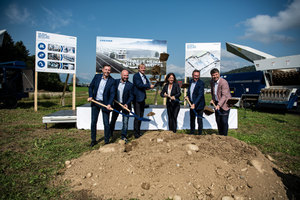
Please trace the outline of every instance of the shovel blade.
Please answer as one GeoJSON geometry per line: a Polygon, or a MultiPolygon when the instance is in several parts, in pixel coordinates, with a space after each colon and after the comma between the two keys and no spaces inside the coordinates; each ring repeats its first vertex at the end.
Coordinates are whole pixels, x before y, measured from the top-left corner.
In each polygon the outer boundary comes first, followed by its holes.
{"type": "Polygon", "coordinates": [[[138,117],[138,120],[143,121],[152,121],[149,119],[140,117],[139,119],[138,117]]]}

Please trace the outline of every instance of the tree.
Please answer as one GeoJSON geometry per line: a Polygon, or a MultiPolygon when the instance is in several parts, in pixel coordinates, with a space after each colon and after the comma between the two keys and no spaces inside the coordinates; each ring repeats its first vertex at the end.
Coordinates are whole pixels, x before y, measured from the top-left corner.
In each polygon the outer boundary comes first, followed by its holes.
{"type": "Polygon", "coordinates": [[[26,62],[28,58],[29,54],[29,50],[27,50],[22,41],[19,41],[15,43],[14,47],[14,51],[15,55],[14,56],[16,60],[17,58],[17,60],[26,62]]]}
{"type": "Polygon", "coordinates": [[[2,46],[0,48],[0,62],[3,62],[14,61],[15,58],[14,57],[15,51],[14,42],[11,37],[6,31],[4,34],[2,46]]]}
{"type": "MultiPolygon", "coordinates": [[[[65,83],[61,82],[59,74],[55,73],[49,73],[43,72],[38,74],[38,87],[40,90],[44,90],[58,92],[62,92],[63,90],[64,84],[65,83]]],[[[68,86],[67,89],[68,91],[68,86]]]]}

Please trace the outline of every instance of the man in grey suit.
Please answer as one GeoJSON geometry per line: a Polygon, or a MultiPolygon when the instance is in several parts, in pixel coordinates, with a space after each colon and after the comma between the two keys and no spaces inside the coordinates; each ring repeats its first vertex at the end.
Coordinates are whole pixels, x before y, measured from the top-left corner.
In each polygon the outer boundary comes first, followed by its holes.
{"type": "Polygon", "coordinates": [[[211,75],[211,83],[210,81],[211,89],[211,94],[212,98],[211,103],[213,103],[216,105],[215,110],[216,108],[215,116],[219,134],[222,135],[227,136],[228,134],[228,121],[230,110],[228,106],[227,101],[231,97],[230,90],[228,83],[226,80],[220,77],[219,69],[213,68],[210,73],[211,75]]]}

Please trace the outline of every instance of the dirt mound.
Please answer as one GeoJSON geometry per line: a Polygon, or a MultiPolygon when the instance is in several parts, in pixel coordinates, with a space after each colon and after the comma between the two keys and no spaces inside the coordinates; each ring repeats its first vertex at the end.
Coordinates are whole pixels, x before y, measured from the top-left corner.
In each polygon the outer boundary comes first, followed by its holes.
{"type": "Polygon", "coordinates": [[[147,199],[203,199],[288,199],[281,179],[277,176],[273,170],[276,166],[269,160],[256,148],[234,138],[215,135],[193,136],[194,135],[176,134],[166,131],[161,132],[157,131],[149,131],[139,139],[135,140],[128,144],[118,143],[106,145],[99,149],[86,154],[77,159],[66,162],[66,171],[63,178],[66,180],[71,180],[71,185],[74,190],[89,190],[100,199],[128,199],[132,198],[147,199]]]}

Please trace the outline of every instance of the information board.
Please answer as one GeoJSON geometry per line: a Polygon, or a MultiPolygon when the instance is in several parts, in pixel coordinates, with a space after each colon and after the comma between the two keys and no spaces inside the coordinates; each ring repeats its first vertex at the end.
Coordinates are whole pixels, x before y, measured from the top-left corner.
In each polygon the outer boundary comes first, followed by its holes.
{"type": "Polygon", "coordinates": [[[65,73],[76,74],[76,51],[77,39],[76,37],[57,34],[43,32],[37,31],[36,34],[36,68],[35,68],[37,72],[65,73]]]}

